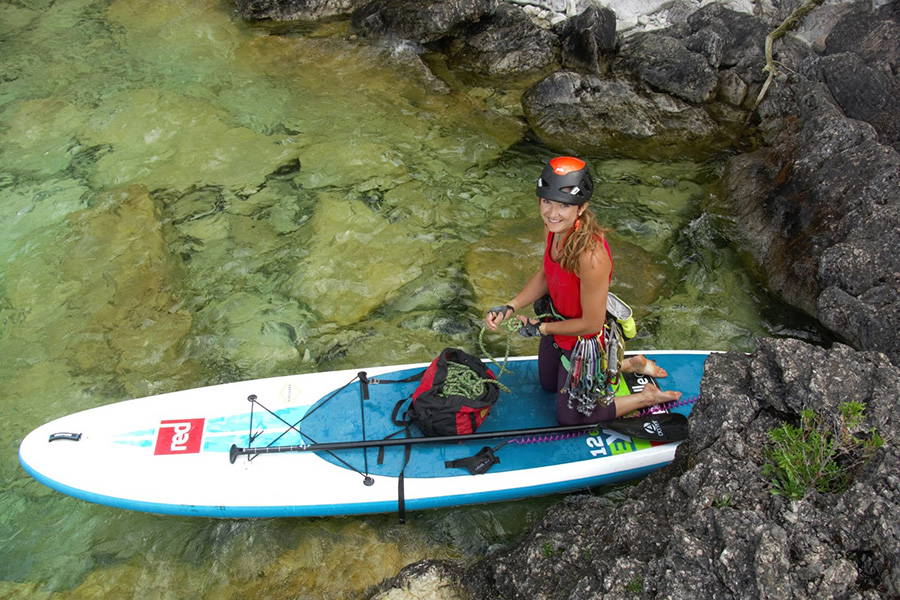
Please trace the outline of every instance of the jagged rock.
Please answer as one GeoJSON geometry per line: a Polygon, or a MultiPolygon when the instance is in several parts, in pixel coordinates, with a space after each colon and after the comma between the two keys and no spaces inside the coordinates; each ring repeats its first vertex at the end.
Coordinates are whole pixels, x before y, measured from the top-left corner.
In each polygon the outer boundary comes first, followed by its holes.
{"type": "Polygon", "coordinates": [[[764,54],[765,39],[769,32],[769,27],[757,17],[728,9],[718,3],[712,3],[692,14],[687,20],[687,32],[685,36],[689,42],[689,46],[705,53],[711,64],[720,69],[732,69],[748,84],[764,82],[766,74],[761,70],[765,63],[764,54]]]}
{"type": "Polygon", "coordinates": [[[554,63],[558,52],[556,36],[537,26],[518,8],[504,4],[499,7],[493,15],[483,18],[451,43],[448,51],[450,64],[455,68],[486,76],[499,77],[541,71],[554,63]]]}
{"type": "Polygon", "coordinates": [[[900,62],[900,44],[896,44],[900,36],[900,4],[894,0],[880,0],[873,2],[863,0],[852,3],[850,9],[842,11],[840,20],[833,26],[824,42],[824,54],[828,55],[846,52],[855,52],[866,62],[874,65],[885,73],[896,75],[900,62]]]}
{"type": "Polygon", "coordinates": [[[701,29],[684,39],[685,47],[689,50],[700,54],[706,57],[708,63],[712,68],[717,68],[721,65],[724,54],[724,50],[726,43],[721,34],[711,29],[701,29]]]}
{"type": "MultiPolygon", "coordinates": [[[[786,65],[796,73],[772,88],[760,108],[760,129],[768,147],[730,160],[723,178],[723,189],[732,201],[742,233],[739,241],[762,267],[769,284],[784,300],[809,312],[841,338],[859,348],[882,350],[895,361],[900,360],[900,343],[893,328],[900,318],[900,280],[894,248],[900,246],[900,205],[897,192],[900,175],[900,156],[890,143],[896,143],[896,83],[882,73],[877,56],[890,55],[892,47],[878,54],[873,43],[864,44],[868,58],[846,52],[821,58],[796,56],[803,61],[786,65]]],[[[864,17],[877,29],[883,11],[870,11],[867,5],[856,5],[843,18],[855,22],[864,17]]],[[[828,39],[845,29],[838,22],[828,39]]],[[[832,48],[843,48],[843,43],[829,43],[832,48]]]]}
{"type": "Polygon", "coordinates": [[[350,13],[354,9],[369,0],[235,0],[236,8],[239,15],[243,18],[249,20],[263,20],[286,21],[294,20],[311,21],[350,13]]]}
{"type": "Polygon", "coordinates": [[[762,266],[770,286],[789,302],[816,316],[824,325],[855,347],[884,350],[895,362],[900,356],[900,346],[894,329],[900,317],[900,269],[894,248],[900,244],[900,219],[897,190],[900,159],[896,151],[897,127],[896,80],[884,74],[896,53],[896,46],[887,42],[884,31],[896,27],[896,3],[872,12],[868,3],[853,5],[833,28],[825,43],[830,54],[823,58],[796,56],[787,65],[798,73],[772,89],[760,108],[761,130],[769,148],[734,158],[726,169],[723,186],[734,205],[742,229],[741,242],[762,266]]]}
{"type": "Polygon", "coordinates": [[[706,111],[666,94],[638,91],[632,82],[621,79],[607,79],[566,71],[558,71],[545,78],[529,89],[523,97],[523,106],[528,122],[541,141],[554,148],[569,149],[596,156],[615,153],[620,156],[661,159],[706,156],[711,152],[725,148],[729,142],[706,111]]]}
{"type": "Polygon", "coordinates": [[[850,52],[826,56],[819,63],[823,80],[834,98],[848,117],[864,121],[872,125],[876,129],[880,141],[900,150],[900,88],[896,75],[889,74],[867,65],[859,55],[850,52]]]}
{"type": "MultiPolygon", "coordinates": [[[[453,591],[479,599],[498,598],[538,600],[639,597],[685,599],[704,598],[888,598],[900,594],[900,476],[900,453],[895,444],[900,428],[892,417],[894,400],[900,392],[900,371],[877,352],[858,352],[839,344],[828,350],[793,340],[764,339],[752,355],[734,353],[711,355],[691,423],[691,439],[679,446],[674,463],[630,488],[623,504],[602,496],[572,495],[560,502],[520,543],[479,560],[460,576],[453,567],[441,566],[453,591]],[[769,431],[787,421],[796,422],[800,410],[808,409],[836,422],[839,404],[851,399],[865,404],[864,421],[855,433],[873,428],[887,441],[870,459],[850,471],[852,483],[845,491],[825,492],[810,490],[802,499],[792,501],[772,494],[770,478],[762,472],[769,431]]],[[[411,575],[432,568],[428,562],[406,570],[411,575]]]]}
{"type": "Polygon", "coordinates": [[[561,46],[561,61],[564,68],[590,73],[601,74],[607,70],[608,55],[612,54],[617,47],[616,28],[616,15],[610,8],[591,6],[575,17],[564,21],[558,29],[558,35],[561,46]]]}
{"type": "Polygon", "coordinates": [[[598,42],[582,57],[571,50],[572,38],[565,35],[570,25],[559,27],[564,63],[595,76],[569,71],[555,73],[534,85],[523,97],[523,106],[528,123],[542,142],[554,148],[604,155],[612,152],[631,157],[648,158],[705,157],[728,148],[739,133],[746,115],[743,111],[763,80],[763,46],[768,27],[756,17],[729,10],[717,4],[709,4],[668,30],[635,34],[625,39],[612,61],[610,75],[600,59],[598,42]]]}
{"type": "Polygon", "coordinates": [[[709,58],[688,49],[683,42],[667,35],[652,33],[634,35],[623,44],[614,68],[623,68],[635,73],[640,80],[655,90],[667,92],[694,104],[701,104],[712,98],[718,79],[715,69],[710,66],[709,58]]]}
{"type": "Polygon", "coordinates": [[[374,0],[363,5],[353,12],[351,22],[356,29],[367,35],[386,37],[396,37],[421,43],[432,42],[448,36],[463,25],[476,22],[497,10],[499,0],[374,0]]]}

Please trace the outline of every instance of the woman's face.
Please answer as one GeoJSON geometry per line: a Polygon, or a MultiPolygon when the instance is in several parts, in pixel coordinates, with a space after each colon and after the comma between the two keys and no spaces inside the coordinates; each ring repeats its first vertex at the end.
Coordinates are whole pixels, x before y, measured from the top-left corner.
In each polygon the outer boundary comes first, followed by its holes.
{"type": "Polygon", "coordinates": [[[576,220],[587,207],[587,203],[578,206],[540,198],[539,201],[540,212],[542,219],[549,230],[554,233],[563,233],[568,231],[573,228],[576,220]]]}

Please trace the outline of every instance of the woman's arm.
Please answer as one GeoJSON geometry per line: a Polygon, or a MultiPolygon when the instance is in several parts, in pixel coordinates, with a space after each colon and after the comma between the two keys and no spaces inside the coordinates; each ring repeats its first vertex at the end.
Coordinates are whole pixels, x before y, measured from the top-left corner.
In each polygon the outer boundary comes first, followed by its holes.
{"type": "Polygon", "coordinates": [[[582,311],[582,317],[540,324],[540,332],[544,335],[570,335],[574,336],[591,334],[600,332],[605,322],[606,314],[607,297],[609,290],[609,282],[612,265],[606,252],[602,247],[598,247],[590,252],[585,252],[580,259],[580,270],[579,274],[582,311]]]}

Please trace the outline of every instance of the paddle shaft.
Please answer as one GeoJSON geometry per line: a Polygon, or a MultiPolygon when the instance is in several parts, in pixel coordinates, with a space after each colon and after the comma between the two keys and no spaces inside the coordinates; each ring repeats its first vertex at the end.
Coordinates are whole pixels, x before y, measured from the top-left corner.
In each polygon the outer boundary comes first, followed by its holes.
{"type": "Polygon", "coordinates": [[[233,464],[238,456],[290,452],[317,451],[328,451],[432,443],[444,443],[473,440],[502,438],[577,431],[602,428],[620,432],[630,436],[657,441],[679,441],[686,438],[686,417],[677,413],[668,413],[589,424],[569,425],[512,430],[488,431],[459,435],[368,440],[316,443],[301,445],[290,445],[244,448],[232,445],[230,452],[230,460],[233,464]],[[646,428],[645,424],[650,424],[650,429],[646,428]]]}

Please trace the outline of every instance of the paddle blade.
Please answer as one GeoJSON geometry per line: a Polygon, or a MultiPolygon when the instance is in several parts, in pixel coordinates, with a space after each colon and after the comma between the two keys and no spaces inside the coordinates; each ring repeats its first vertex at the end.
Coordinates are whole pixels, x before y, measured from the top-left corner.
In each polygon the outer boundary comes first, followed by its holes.
{"type": "Polygon", "coordinates": [[[681,441],[688,438],[688,418],[679,413],[660,413],[631,418],[623,418],[601,423],[599,425],[617,432],[637,438],[661,442],[668,442],[681,441]]]}

